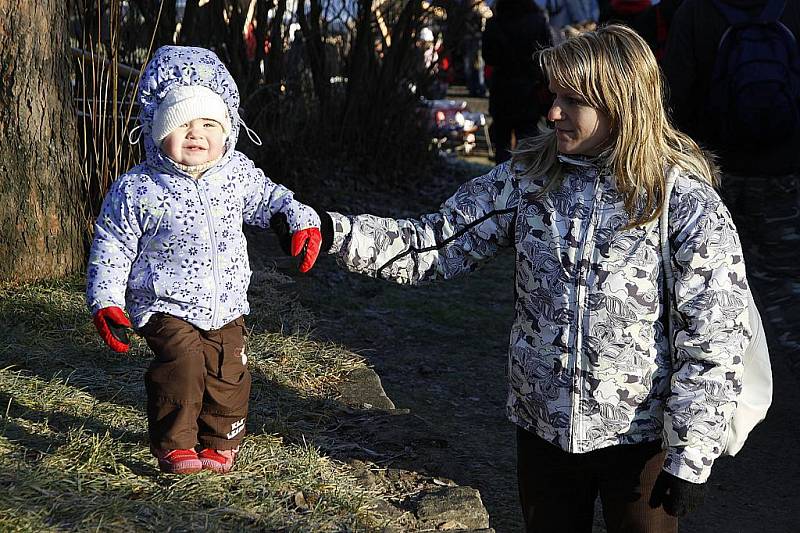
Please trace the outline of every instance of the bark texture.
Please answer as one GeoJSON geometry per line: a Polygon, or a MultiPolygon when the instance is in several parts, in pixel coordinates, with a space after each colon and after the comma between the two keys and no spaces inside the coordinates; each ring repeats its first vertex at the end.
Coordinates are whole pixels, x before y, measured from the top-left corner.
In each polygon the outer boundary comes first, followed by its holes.
{"type": "Polygon", "coordinates": [[[27,281],[59,277],[81,270],[84,258],[86,188],[80,171],[75,114],[70,87],[72,65],[68,46],[67,3],[59,0],[0,0],[0,281],[27,281]]]}

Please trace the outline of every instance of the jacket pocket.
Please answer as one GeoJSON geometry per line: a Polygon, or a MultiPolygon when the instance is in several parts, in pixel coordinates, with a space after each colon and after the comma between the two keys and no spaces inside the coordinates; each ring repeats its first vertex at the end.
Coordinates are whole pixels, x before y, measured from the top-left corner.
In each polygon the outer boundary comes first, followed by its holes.
{"type": "Polygon", "coordinates": [[[240,317],[224,327],[220,331],[222,338],[222,352],[218,375],[220,380],[232,384],[237,384],[241,382],[247,372],[246,366],[247,362],[247,340],[248,332],[244,322],[244,319],[240,317]]]}

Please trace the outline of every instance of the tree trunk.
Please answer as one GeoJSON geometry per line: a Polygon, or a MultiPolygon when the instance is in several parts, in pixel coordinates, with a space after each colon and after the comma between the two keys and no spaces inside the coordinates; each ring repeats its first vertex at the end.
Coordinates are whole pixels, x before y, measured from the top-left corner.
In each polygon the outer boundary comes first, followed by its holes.
{"type": "Polygon", "coordinates": [[[58,277],[81,270],[84,262],[86,188],[79,166],[75,110],[70,91],[71,62],[68,48],[67,3],[59,0],[0,0],[0,281],[26,281],[58,277]]]}

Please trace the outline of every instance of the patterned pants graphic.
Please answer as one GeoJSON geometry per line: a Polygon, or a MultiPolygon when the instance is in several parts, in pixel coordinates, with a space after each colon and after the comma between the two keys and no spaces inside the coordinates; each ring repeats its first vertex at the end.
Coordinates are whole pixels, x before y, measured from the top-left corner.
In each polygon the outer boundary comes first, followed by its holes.
{"type": "Polygon", "coordinates": [[[796,376],[800,377],[800,174],[781,176],[744,176],[728,174],[723,177],[722,195],[731,212],[742,240],[749,278],[761,310],[773,358],[786,357],[796,376]]]}

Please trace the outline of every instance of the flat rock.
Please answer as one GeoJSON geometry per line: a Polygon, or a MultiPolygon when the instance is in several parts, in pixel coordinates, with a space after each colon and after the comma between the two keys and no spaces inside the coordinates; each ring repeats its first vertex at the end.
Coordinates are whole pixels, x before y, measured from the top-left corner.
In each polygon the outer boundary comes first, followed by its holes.
{"type": "Polygon", "coordinates": [[[395,409],[395,405],[387,396],[382,386],[380,378],[371,368],[364,367],[356,369],[350,372],[345,379],[338,387],[341,402],[351,407],[360,408],[387,410],[391,410],[395,409]]]}
{"type": "Polygon", "coordinates": [[[415,514],[426,526],[441,529],[445,526],[449,529],[466,530],[480,530],[489,528],[489,516],[478,491],[474,488],[463,486],[456,486],[452,487],[444,487],[426,492],[416,500],[415,514]]]}

